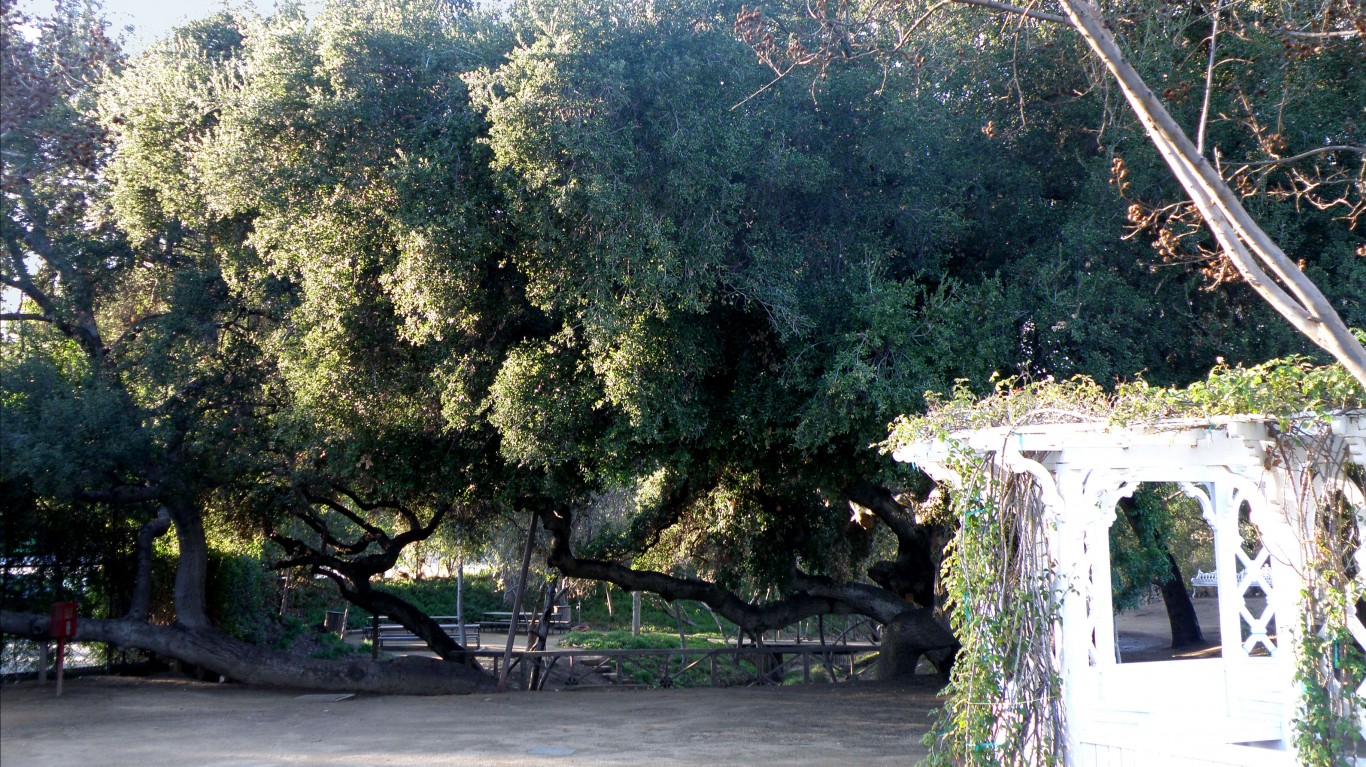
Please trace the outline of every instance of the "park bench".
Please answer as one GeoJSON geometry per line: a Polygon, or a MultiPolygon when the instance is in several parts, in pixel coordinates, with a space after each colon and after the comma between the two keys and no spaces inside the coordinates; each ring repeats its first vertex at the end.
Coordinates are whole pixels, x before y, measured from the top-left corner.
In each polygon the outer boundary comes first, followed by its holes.
{"type": "MultiPolygon", "coordinates": [[[[513,614],[508,611],[490,611],[484,613],[481,619],[481,626],[487,631],[508,632],[513,626],[513,614]]],[[[563,633],[568,631],[571,627],[570,610],[569,606],[557,606],[553,612],[548,627],[551,632],[563,633]]],[[[518,616],[516,623],[515,633],[524,633],[533,625],[539,616],[534,613],[522,611],[518,616]]]]}
{"type": "Polygon", "coordinates": [[[513,625],[513,613],[508,611],[489,611],[482,614],[480,624],[485,630],[502,633],[523,633],[527,630],[534,618],[533,614],[528,612],[521,612],[517,616],[515,629],[513,625]]]}
{"type": "MultiPolygon", "coordinates": [[[[1198,594],[1201,589],[1218,591],[1217,572],[1205,572],[1197,568],[1197,574],[1190,579],[1194,591],[1198,594]]],[[[1271,567],[1264,564],[1260,570],[1261,583],[1267,588],[1271,587],[1272,583],[1271,567]]],[[[1240,586],[1247,579],[1249,571],[1245,570],[1240,574],[1239,581],[1240,586]]]]}
{"type": "Polygon", "coordinates": [[[1197,569],[1197,574],[1190,579],[1194,594],[1198,596],[1202,589],[1209,591],[1217,591],[1217,572],[1207,572],[1197,569]]]}
{"type": "MultiPolygon", "coordinates": [[[[373,628],[366,631],[380,649],[397,646],[426,645],[417,636],[400,624],[388,623],[380,623],[377,637],[373,628]]],[[[467,648],[479,648],[481,644],[481,628],[479,623],[465,622],[463,638],[460,634],[458,616],[432,616],[433,620],[437,621],[441,629],[458,643],[467,648]]]]}

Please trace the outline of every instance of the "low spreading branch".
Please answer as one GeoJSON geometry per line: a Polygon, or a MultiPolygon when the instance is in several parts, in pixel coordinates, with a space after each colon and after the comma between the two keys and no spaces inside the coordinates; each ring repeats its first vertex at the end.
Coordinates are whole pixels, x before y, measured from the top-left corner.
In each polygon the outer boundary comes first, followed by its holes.
{"type": "MultiPolygon", "coordinates": [[[[105,643],[119,647],[134,647],[172,658],[236,681],[254,685],[312,689],[321,691],[440,695],[491,691],[492,685],[487,675],[473,672],[468,666],[414,656],[382,661],[359,658],[344,660],[326,660],[303,657],[245,643],[215,629],[189,629],[179,625],[160,626],[129,619],[110,620],[81,617],[74,641],[105,643]]],[[[0,633],[37,639],[48,635],[49,616],[0,610],[0,633]]]]}
{"type": "Polygon", "coordinates": [[[652,592],[667,600],[685,599],[703,603],[753,636],[822,614],[862,614],[884,623],[898,620],[914,629],[918,646],[925,650],[949,648],[957,644],[951,632],[938,622],[932,610],[908,604],[890,592],[868,585],[843,583],[794,571],[793,594],[787,598],[762,604],[753,604],[740,599],[732,592],[708,581],[630,568],[614,562],[576,557],[571,549],[572,512],[565,510],[548,510],[538,513],[543,525],[553,538],[548,562],[566,576],[608,582],[627,590],[652,592]]]}
{"type": "Polygon", "coordinates": [[[430,537],[454,507],[449,503],[438,507],[424,525],[415,513],[396,503],[370,501],[351,490],[333,485],[333,489],[344,497],[345,501],[302,486],[296,489],[309,506],[295,512],[295,516],[320,537],[317,545],[276,530],[268,532],[269,538],[283,549],[286,556],[272,565],[276,569],[306,568],[310,573],[324,575],[332,580],[347,601],[377,615],[384,615],[406,628],[444,660],[474,666],[475,662],[463,646],[452,638],[426,613],[400,597],[374,588],[372,582],[375,577],[393,568],[405,547],[430,537]],[[320,506],[337,512],[365,531],[355,542],[343,542],[312,507],[320,506]],[[352,505],[363,510],[399,511],[408,528],[392,536],[353,509],[352,505]]]}

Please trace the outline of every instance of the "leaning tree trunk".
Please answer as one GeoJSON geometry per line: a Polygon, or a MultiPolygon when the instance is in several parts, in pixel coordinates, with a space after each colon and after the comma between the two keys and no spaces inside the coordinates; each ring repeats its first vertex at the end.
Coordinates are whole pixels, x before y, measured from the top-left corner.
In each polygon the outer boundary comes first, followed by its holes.
{"type": "Polygon", "coordinates": [[[364,576],[356,576],[351,582],[340,579],[335,581],[344,598],[349,602],[375,615],[385,615],[412,633],[443,660],[478,668],[477,661],[462,644],[451,637],[439,624],[423,610],[398,596],[374,588],[364,576]]]}
{"type": "Polygon", "coordinates": [[[1194,606],[1183,575],[1176,560],[1164,540],[1143,540],[1150,537],[1141,518],[1142,512],[1133,497],[1124,497],[1117,504],[1131,529],[1142,545],[1152,545],[1160,548],[1166,557],[1169,568],[1169,578],[1158,584],[1168,616],[1173,649],[1199,644],[1205,642],[1194,606]]]}
{"type": "MultiPolygon", "coordinates": [[[[492,690],[491,678],[464,665],[413,656],[387,661],[372,661],[365,657],[342,660],[322,660],[293,655],[242,642],[214,628],[190,628],[178,624],[158,626],[130,619],[105,620],[84,618],[78,621],[75,642],[104,642],[119,647],[135,647],[195,665],[235,681],[264,686],[302,688],[328,691],[400,694],[464,694],[492,690]]],[[[0,610],[0,633],[31,637],[46,637],[49,617],[0,610]]]]}

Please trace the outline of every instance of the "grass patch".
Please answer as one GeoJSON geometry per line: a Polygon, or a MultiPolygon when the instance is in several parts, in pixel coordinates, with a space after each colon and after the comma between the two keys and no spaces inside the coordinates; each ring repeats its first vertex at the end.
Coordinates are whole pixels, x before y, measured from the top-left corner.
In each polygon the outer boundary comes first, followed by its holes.
{"type": "Polygon", "coordinates": [[[678,634],[644,633],[636,637],[628,631],[579,631],[566,633],[561,639],[559,645],[566,648],[595,649],[676,649],[679,645],[678,634]]]}

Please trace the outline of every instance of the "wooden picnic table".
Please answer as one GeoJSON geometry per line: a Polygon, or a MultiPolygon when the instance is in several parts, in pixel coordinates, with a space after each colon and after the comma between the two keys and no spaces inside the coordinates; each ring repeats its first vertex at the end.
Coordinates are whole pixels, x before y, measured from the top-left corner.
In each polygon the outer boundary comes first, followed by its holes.
{"type": "MultiPolygon", "coordinates": [[[[404,646],[424,643],[404,626],[396,623],[381,623],[375,620],[370,628],[363,630],[375,644],[376,650],[396,645],[404,646]]],[[[470,648],[477,648],[481,646],[480,631],[480,624],[467,621],[464,625],[464,636],[460,634],[461,628],[458,616],[431,616],[445,632],[463,646],[470,648]]]]}
{"type": "Polygon", "coordinates": [[[527,631],[535,617],[534,613],[526,612],[518,613],[515,628],[513,624],[514,613],[507,611],[485,611],[480,621],[481,629],[492,631],[503,631],[513,633],[523,633],[527,631]]]}
{"type": "MultiPolygon", "coordinates": [[[[494,631],[511,631],[513,620],[513,613],[509,611],[485,611],[481,620],[481,625],[485,630],[494,631]]],[[[570,626],[569,608],[565,606],[560,606],[553,611],[548,627],[551,632],[564,632],[569,630],[570,626]]],[[[515,633],[524,633],[540,618],[539,613],[523,611],[519,615],[516,624],[515,633]]]]}

